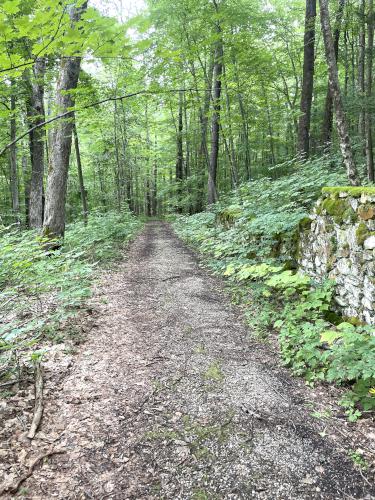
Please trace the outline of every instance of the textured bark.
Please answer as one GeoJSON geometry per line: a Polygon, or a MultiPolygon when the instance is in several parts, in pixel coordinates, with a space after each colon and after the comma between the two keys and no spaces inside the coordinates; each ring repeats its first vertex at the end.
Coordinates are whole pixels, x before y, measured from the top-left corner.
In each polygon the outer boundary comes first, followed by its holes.
{"type": "MultiPolygon", "coordinates": [[[[29,226],[32,228],[38,228],[42,227],[43,221],[43,200],[44,156],[45,128],[41,127],[30,132],[29,137],[29,142],[31,162],[31,175],[30,186],[29,209],[29,226]]],[[[36,61],[33,68],[33,76],[28,80],[29,94],[29,98],[27,104],[27,111],[30,128],[45,121],[44,98],[44,85],[45,61],[43,58],[36,61]]]]}
{"type": "MultiPolygon", "coordinates": [[[[324,149],[328,150],[332,141],[333,121],[333,101],[331,92],[329,82],[328,82],[323,123],[322,142],[324,149]]],[[[338,63],[339,49],[339,45],[342,21],[346,0],[339,0],[339,4],[336,19],[336,23],[334,35],[334,50],[336,61],[338,63]]]]}
{"type": "MultiPolygon", "coordinates": [[[[16,144],[13,144],[10,149],[10,184],[12,204],[12,210],[14,218],[18,223],[20,220],[19,192],[18,182],[17,159],[17,149],[16,144]]],[[[12,80],[11,85],[12,89],[11,102],[10,111],[11,109],[10,126],[10,136],[11,142],[15,140],[16,136],[16,100],[14,84],[12,80]]]]}
{"type": "Polygon", "coordinates": [[[223,46],[221,29],[220,25],[217,25],[217,31],[218,39],[216,43],[215,52],[213,87],[213,110],[211,136],[211,152],[208,175],[208,204],[212,204],[216,202],[218,198],[217,189],[217,179],[218,159],[220,135],[220,122],[221,104],[220,104],[222,85],[223,59],[223,46]]]}
{"type": "Polygon", "coordinates": [[[359,185],[358,175],[353,156],[349,134],[348,124],[344,110],[339,80],[337,64],[334,49],[334,44],[329,17],[328,0],[320,0],[320,6],[321,22],[324,41],[329,74],[329,79],[334,106],[336,114],[336,122],[342,156],[346,169],[349,182],[353,185],[359,185]]]}
{"type": "Polygon", "coordinates": [[[366,161],[368,178],[370,182],[374,182],[374,168],[373,145],[372,116],[372,110],[370,104],[372,96],[373,61],[374,30],[374,9],[373,0],[369,0],[368,5],[368,39],[367,62],[367,72],[366,91],[367,103],[365,117],[366,152],[366,161]]]}
{"type": "MultiPolygon", "coordinates": [[[[46,193],[46,203],[43,230],[43,234],[49,238],[60,237],[64,235],[65,229],[65,207],[69,162],[72,142],[73,120],[73,112],[68,118],[59,122],[59,124],[53,131],[51,139],[51,153],[50,157],[48,179],[46,193]]],[[[56,102],[59,112],[65,112],[70,108],[74,108],[74,98],[69,91],[77,87],[81,62],[81,57],[72,57],[70,58],[64,58],[61,63],[59,78],[57,83],[56,102]]],[[[84,2],[81,7],[72,9],[70,15],[72,24],[76,23],[80,19],[82,14],[87,8],[87,2],[84,2]]]]}
{"type": "Polygon", "coordinates": [[[303,77],[300,109],[302,114],[299,119],[298,134],[298,152],[301,157],[306,158],[309,156],[310,142],[310,136],[311,114],[314,80],[315,58],[315,32],[316,10],[316,0],[306,0],[305,34],[304,37],[304,54],[303,77]]]}
{"type": "Polygon", "coordinates": [[[74,141],[75,149],[77,165],[79,184],[82,204],[84,223],[87,224],[88,216],[88,208],[86,192],[84,184],[82,165],[80,152],[79,141],[76,125],[75,121],[73,127],[74,141]]]}

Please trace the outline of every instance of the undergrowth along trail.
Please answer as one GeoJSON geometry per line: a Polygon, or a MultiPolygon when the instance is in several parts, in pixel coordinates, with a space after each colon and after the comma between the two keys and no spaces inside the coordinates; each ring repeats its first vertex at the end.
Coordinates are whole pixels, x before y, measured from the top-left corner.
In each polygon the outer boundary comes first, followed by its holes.
{"type": "MultiPolygon", "coordinates": [[[[370,498],[375,492],[365,473],[355,465],[351,455],[352,437],[343,421],[335,421],[326,416],[317,419],[310,414],[320,409],[325,396],[306,387],[280,366],[272,350],[251,336],[238,309],[231,304],[221,281],[202,269],[196,257],[175,235],[168,224],[153,222],[148,224],[130,248],[128,259],[115,270],[109,271],[96,289],[92,304],[98,312],[91,333],[68,370],[60,370],[63,358],[47,365],[45,418],[33,448],[26,448],[26,457],[11,468],[18,474],[35,454],[35,447],[44,452],[52,446],[65,453],[53,457],[23,483],[23,494],[32,497],[73,499],[80,496],[118,498],[279,498],[370,498]]],[[[13,450],[25,450],[20,434],[13,438],[13,450]]]]}

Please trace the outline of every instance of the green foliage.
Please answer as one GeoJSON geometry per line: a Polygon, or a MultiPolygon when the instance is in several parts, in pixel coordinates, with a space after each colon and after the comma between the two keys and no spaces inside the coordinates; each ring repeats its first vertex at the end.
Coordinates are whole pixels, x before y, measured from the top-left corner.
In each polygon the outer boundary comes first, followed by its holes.
{"type": "Polygon", "coordinates": [[[86,226],[81,222],[68,226],[64,246],[53,252],[46,252],[43,247],[43,241],[34,231],[10,232],[4,231],[0,238],[0,308],[2,317],[7,320],[0,324],[0,365],[6,365],[16,350],[19,354],[26,350],[34,350],[43,338],[57,341],[64,340],[58,326],[77,314],[79,309],[91,294],[91,285],[96,273],[96,268],[105,264],[119,256],[121,248],[132,238],[141,225],[134,217],[127,213],[120,214],[111,212],[106,214],[95,213],[91,215],[86,226]]]}
{"type": "MultiPolygon", "coordinates": [[[[280,348],[283,361],[295,375],[304,377],[308,383],[323,381],[334,383],[348,388],[341,402],[345,408],[349,419],[353,421],[364,412],[375,411],[375,339],[373,328],[341,321],[336,327],[331,321],[334,316],[331,310],[334,283],[330,282],[318,286],[307,277],[288,268],[289,252],[295,252],[297,230],[306,224],[308,212],[315,198],[319,197],[326,173],[313,161],[295,175],[292,170],[290,174],[277,180],[262,179],[244,187],[212,208],[213,211],[176,219],[175,226],[177,233],[209,256],[209,264],[212,270],[230,279],[235,300],[246,305],[245,313],[253,331],[263,339],[272,330],[278,330],[280,348]],[[229,223],[227,213],[234,214],[229,223]],[[279,248],[284,245],[288,249],[284,252],[279,248]],[[225,203],[230,206],[229,212],[225,210],[225,203]],[[242,214],[237,208],[242,206],[242,214]]],[[[329,175],[331,182],[339,182],[340,176],[331,171],[329,175]]],[[[335,211],[334,216],[343,215],[348,210],[345,201],[339,214],[335,211]]]]}

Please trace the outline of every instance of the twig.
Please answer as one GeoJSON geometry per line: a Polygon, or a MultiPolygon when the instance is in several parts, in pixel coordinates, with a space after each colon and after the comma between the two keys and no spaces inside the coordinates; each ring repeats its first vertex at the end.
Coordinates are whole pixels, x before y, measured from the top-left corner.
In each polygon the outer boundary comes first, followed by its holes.
{"type": "Polygon", "coordinates": [[[5,387],[11,386],[16,384],[28,380],[26,379],[15,379],[17,380],[10,381],[0,384],[0,388],[5,387]]]}
{"type": "Polygon", "coordinates": [[[27,436],[29,439],[33,439],[40,424],[43,412],[43,388],[44,384],[43,379],[43,370],[40,360],[35,367],[35,401],[34,414],[30,430],[27,436]]]}
{"type": "Polygon", "coordinates": [[[23,482],[31,476],[35,468],[43,459],[51,456],[57,454],[62,454],[67,451],[61,449],[59,450],[50,450],[45,453],[41,454],[33,461],[29,467],[28,471],[22,476],[14,483],[7,486],[3,486],[0,490],[0,497],[7,492],[12,493],[16,493],[23,482]]]}

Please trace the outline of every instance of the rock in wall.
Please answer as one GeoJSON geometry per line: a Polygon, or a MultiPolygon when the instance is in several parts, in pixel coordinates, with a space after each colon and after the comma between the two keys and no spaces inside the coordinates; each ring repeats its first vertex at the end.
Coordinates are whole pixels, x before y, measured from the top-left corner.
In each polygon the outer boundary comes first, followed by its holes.
{"type": "Polygon", "coordinates": [[[374,325],[375,321],[375,188],[355,187],[323,188],[323,195],[316,205],[309,224],[305,224],[301,231],[298,263],[301,270],[319,282],[327,278],[335,280],[336,286],[334,299],[338,312],[347,318],[357,318],[361,321],[374,325]]]}

